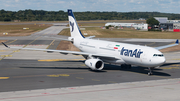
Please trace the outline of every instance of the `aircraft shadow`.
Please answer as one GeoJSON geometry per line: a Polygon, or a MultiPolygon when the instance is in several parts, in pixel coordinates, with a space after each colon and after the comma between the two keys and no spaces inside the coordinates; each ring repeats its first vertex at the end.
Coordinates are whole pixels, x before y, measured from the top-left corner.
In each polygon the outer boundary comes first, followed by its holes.
{"type": "MultiPolygon", "coordinates": [[[[147,74],[149,71],[147,68],[143,67],[138,67],[140,66],[134,67],[134,66],[130,69],[122,69],[120,65],[106,64],[104,64],[104,69],[100,71],[94,70],[92,70],[85,66],[81,67],[19,67],[21,68],[25,68],[40,69],[72,69],[76,70],[77,69],[82,70],[86,70],[97,73],[104,73],[108,71],[109,70],[114,70],[127,71],[137,73],[143,74],[147,74]]],[[[155,68],[153,71],[153,75],[158,76],[171,76],[171,75],[167,73],[163,73],[163,69],[159,68],[155,68]]],[[[162,67],[174,65],[180,65],[180,62],[175,62],[177,63],[166,63],[161,66],[162,67]]],[[[67,62],[75,62],[73,63],[77,62],[81,63],[83,62],[84,64],[84,59],[83,61],[82,60],[78,61],[55,61],[59,63],[62,62],[60,63],[67,62]]]]}
{"type": "MultiPolygon", "coordinates": [[[[87,67],[82,66],[84,67],[19,67],[21,68],[36,69],[71,69],[78,70],[76,69],[81,70],[86,70],[97,73],[104,73],[108,71],[109,70],[116,70],[125,71],[137,73],[143,74],[147,74],[149,71],[147,68],[143,67],[133,67],[130,69],[122,69],[121,66],[109,64],[105,64],[104,69],[100,71],[96,70],[92,70],[87,67]]],[[[153,70],[153,75],[158,76],[170,76],[172,75],[165,73],[159,71],[161,71],[164,69],[156,68],[153,70]]],[[[169,64],[165,64],[164,66],[171,65],[169,64]]],[[[76,62],[78,61],[73,61],[76,62]]],[[[171,64],[173,64],[172,62],[171,64]]]]}
{"type": "MultiPolygon", "coordinates": [[[[149,72],[148,68],[144,67],[138,67],[140,66],[134,67],[133,67],[130,69],[122,69],[121,66],[114,65],[106,64],[104,68],[104,70],[114,70],[127,71],[137,73],[143,74],[147,74],[149,72]]],[[[158,76],[172,76],[170,74],[161,72],[159,72],[163,70],[164,69],[156,68],[154,69],[153,70],[153,75],[158,76]]]]}
{"type": "Polygon", "coordinates": [[[180,65],[180,62],[176,62],[178,63],[166,63],[161,66],[161,67],[166,66],[176,65],[180,65]]]}
{"type": "Polygon", "coordinates": [[[87,70],[89,68],[76,67],[19,67],[22,68],[35,69],[78,69],[87,70]]]}
{"type": "Polygon", "coordinates": [[[103,73],[103,72],[107,72],[108,71],[100,70],[102,71],[95,70],[91,70],[91,69],[87,67],[88,68],[80,67],[20,67],[20,68],[33,69],[71,69],[78,70],[76,69],[81,70],[88,70],[92,72],[103,73]]]}
{"type": "Polygon", "coordinates": [[[82,60],[74,61],[70,60],[72,61],[54,61],[57,62],[83,62],[84,63],[86,61],[82,60]]]}

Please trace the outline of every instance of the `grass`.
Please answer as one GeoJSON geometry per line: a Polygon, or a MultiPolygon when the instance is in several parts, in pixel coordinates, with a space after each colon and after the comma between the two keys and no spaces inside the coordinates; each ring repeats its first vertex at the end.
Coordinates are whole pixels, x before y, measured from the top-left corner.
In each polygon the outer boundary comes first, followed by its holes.
{"type": "MultiPolygon", "coordinates": [[[[83,28],[84,27],[85,29],[86,30],[82,30],[82,34],[87,33],[88,35],[84,37],[95,35],[98,38],[147,38],[164,39],[180,39],[180,33],[178,32],[155,32],[151,31],[149,32],[144,31],[140,31],[133,29],[128,28],[120,29],[108,30],[110,29],[101,29],[100,26],[104,26],[106,22],[118,22],[140,23],[145,21],[133,20],[93,20],[91,21],[78,21],[79,26],[83,28]],[[85,27],[86,26],[92,26],[90,27],[85,27]],[[97,27],[98,26],[100,27],[97,27]]],[[[0,36],[26,36],[38,31],[40,31],[47,28],[51,26],[52,25],[34,25],[34,23],[60,23],[61,21],[53,21],[48,22],[48,21],[43,22],[39,21],[36,21],[32,22],[15,22],[18,23],[33,23],[30,25],[0,25],[0,36]],[[2,34],[6,32],[9,35],[4,35],[2,34]],[[24,30],[22,29],[25,28],[30,28],[26,30],[24,30]]],[[[69,28],[67,29],[65,29],[58,34],[61,35],[70,36],[70,32],[69,28]]],[[[8,23],[16,23],[14,22],[0,22],[5,24],[8,23]]],[[[68,23],[67,21],[62,21],[63,22],[68,23]]]]}
{"type": "Polygon", "coordinates": [[[8,40],[0,40],[0,44],[2,42],[6,42],[8,40]]]}
{"type": "Polygon", "coordinates": [[[70,29],[68,28],[64,29],[57,35],[61,35],[70,36],[70,29]]]}
{"type": "Polygon", "coordinates": [[[146,21],[144,20],[93,20],[89,21],[77,21],[78,23],[79,24],[83,26],[105,26],[106,23],[110,22],[123,23],[146,23],[146,21]]]}
{"type": "Polygon", "coordinates": [[[0,36],[25,36],[30,35],[35,32],[43,30],[51,26],[52,25],[48,25],[38,24],[40,25],[33,24],[29,24],[27,25],[0,25],[0,36]],[[8,35],[3,35],[3,33],[8,33],[8,35]],[[28,29],[22,29],[24,28],[30,28],[28,29]]]}
{"type": "MultiPolygon", "coordinates": [[[[93,20],[89,21],[77,21],[77,22],[79,26],[79,27],[88,26],[106,26],[104,25],[108,22],[112,22],[123,23],[146,23],[146,21],[144,20],[93,20]]],[[[67,23],[68,23],[68,22],[67,21],[67,23]]]]}
{"type": "Polygon", "coordinates": [[[78,23],[79,27],[88,26],[105,26],[105,23],[103,22],[99,22],[101,23],[78,23]]]}
{"type": "MultiPolygon", "coordinates": [[[[157,39],[180,39],[180,33],[178,32],[161,32],[145,31],[140,31],[133,29],[130,28],[118,29],[111,30],[107,29],[102,29],[99,27],[86,27],[88,28],[84,28],[86,29],[81,31],[83,34],[86,33],[89,35],[85,36],[85,37],[94,35],[98,38],[147,38],[152,39],[150,38],[157,39]]],[[[70,36],[70,30],[68,29],[64,29],[63,31],[59,33],[59,35],[63,35],[70,36]]]]}

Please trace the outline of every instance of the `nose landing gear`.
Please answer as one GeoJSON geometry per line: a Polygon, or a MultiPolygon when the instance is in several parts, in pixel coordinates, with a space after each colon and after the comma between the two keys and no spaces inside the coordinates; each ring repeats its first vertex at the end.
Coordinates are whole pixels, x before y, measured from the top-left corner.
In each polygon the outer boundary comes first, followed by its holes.
{"type": "Polygon", "coordinates": [[[148,75],[149,76],[153,74],[152,72],[153,72],[154,67],[148,67],[149,70],[148,75]]]}

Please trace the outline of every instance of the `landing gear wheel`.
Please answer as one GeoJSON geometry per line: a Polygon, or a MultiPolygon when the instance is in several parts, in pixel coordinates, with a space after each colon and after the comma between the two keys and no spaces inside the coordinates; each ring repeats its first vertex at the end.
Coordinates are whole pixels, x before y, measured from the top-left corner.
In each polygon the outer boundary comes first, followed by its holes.
{"type": "Polygon", "coordinates": [[[149,67],[147,68],[149,69],[148,76],[149,76],[153,74],[152,71],[153,68],[149,67]]]}
{"type": "Polygon", "coordinates": [[[151,76],[153,74],[150,72],[148,72],[148,76],[151,76]]]}

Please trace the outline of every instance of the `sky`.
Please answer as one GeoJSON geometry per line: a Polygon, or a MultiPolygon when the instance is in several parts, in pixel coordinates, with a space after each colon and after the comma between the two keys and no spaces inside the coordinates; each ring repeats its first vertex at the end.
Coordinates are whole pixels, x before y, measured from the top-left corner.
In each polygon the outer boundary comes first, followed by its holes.
{"type": "Polygon", "coordinates": [[[172,13],[176,13],[180,14],[180,0],[0,0],[0,9],[2,9],[10,11],[16,11],[28,9],[37,10],[55,11],[64,10],[62,11],[67,11],[67,9],[71,9],[76,12],[89,11],[98,11],[102,12],[105,11],[128,12],[155,12],[172,13]]]}

